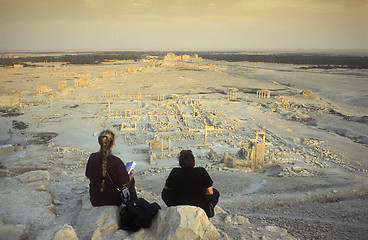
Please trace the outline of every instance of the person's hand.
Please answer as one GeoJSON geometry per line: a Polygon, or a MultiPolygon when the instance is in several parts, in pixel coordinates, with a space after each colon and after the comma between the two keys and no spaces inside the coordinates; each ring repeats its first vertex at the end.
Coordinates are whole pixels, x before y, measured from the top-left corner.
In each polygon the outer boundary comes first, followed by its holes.
{"type": "Polygon", "coordinates": [[[130,173],[130,179],[132,179],[133,178],[135,174],[135,170],[133,168],[130,173]]]}
{"type": "Polygon", "coordinates": [[[213,187],[210,187],[206,189],[206,195],[213,195],[213,187]]]}

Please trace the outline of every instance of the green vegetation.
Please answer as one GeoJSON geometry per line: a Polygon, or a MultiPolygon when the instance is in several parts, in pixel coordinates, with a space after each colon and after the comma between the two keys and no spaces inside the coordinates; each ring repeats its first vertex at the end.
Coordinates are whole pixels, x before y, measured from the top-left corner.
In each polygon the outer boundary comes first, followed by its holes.
{"type": "Polygon", "coordinates": [[[102,62],[110,61],[115,60],[138,60],[144,58],[149,53],[145,52],[101,52],[95,53],[81,52],[76,54],[70,54],[59,56],[34,56],[20,57],[16,58],[6,57],[0,58],[0,66],[12,66],[15,64],[22,64],[26,67],[31,65],[24,64],[27,62],[31,62],[35,63],[40,62],[65,62],[71,64],[98,64],[102,62]]]}
{"type": "MultiPolygon", "coordinates": [[[[192,52],[176,51],[175,54],[180,55],[187,54],[191,55],[198,53],[201,58],[213,60],[221,60],[231,62],[238,62],[242,61],[255,62],[278,63],[302,65],[309,65],[307,66],[302,66],[301,69],[311,69],[316,68],[329,69],[338,68],[361,69],[368,69],[368,56],[361,57],[357,56],[326,54],[304,54],[300,53],[278,54],[242,54],[238,52],[192,52]]],[[[163,59],[167,52],[131,51],[120,51],[116,52],[81,52],[59,56],[51,56],[52,53],[44,53],[50,56],[32,56],[14,58],[12,57],[6,57],[0,58],[0,66],[12,66],[15,64],[23,64],[25,67],[32,66],[25,63],[50,62],[63,62],[71,64],[99,64],[102,62],[117,60],[133,60],[137,61],[144,58],[149,55],[158,56],[159,59],[163,59]]]]}
{"type": "Polygon", "coordinates": [[[330,69],[335,68],[364,69],[368,69],[368,57],[362,57],[345,55],[315,54],[249,54],[227,53],[214,53],[208,52],[199,54],[199,56],[206,59],[217,60],[221,60],[231,62],[237,62],[242,61],[255,62],[278,63],[288,64],[305,65],[311,65],[308,67],[301,67],[306,69],[311,68],[317,68],[330,69]]]}

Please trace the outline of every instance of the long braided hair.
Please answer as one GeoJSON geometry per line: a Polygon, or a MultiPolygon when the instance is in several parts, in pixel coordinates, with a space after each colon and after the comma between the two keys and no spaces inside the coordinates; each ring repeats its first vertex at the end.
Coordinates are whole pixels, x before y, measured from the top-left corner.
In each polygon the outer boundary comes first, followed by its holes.
{"type": "Polygon", "coordinates": [[[108,130],[106,130],[101,132],[98,138],[98,141],[101,147],[100,149],[100,153],[102,158],[102,177],[103,175],[102,183],[100,191],[103,192],[105,184],[105,179],[107,172],[107,158],[111,153],[112,147],[114,143],[115,139],[115,135],[112,131],[108,130]]]}

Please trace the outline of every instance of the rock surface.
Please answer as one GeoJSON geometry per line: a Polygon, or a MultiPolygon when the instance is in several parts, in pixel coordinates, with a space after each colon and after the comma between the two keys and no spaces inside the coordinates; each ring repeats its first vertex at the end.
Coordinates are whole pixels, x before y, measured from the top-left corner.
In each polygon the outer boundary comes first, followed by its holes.
{"type": "Polygon", "coordinates": [[[0,215],[0,238],[3,240],[16,240],[27,239],[29,235],[29,230],[28,226],[20,224],[4,224],[2,217],[0,215]]]}
{"type": "Polygon", "coordinates": [[[178,206],[176,207],[170,207],[162,211],[160,211],[156,219],[152,223],[151,227],[153,235],[157,239],[166,239],[170,240],[179,239],[220,239],[220,235],[217,230],[209,220],[206,215],[204,211],[200,208],[195,207],[191,206],[178,206]]]}

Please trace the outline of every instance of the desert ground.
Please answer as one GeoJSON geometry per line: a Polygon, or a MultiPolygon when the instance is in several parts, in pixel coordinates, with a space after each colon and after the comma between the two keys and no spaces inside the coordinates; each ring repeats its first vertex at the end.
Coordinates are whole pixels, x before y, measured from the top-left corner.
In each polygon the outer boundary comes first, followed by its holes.
{"type": "MultiPolygon", "coordinates": [[[[191,149],[196,157],[196,165],[206,167],[221,195],[216,216],[210,220],[222,235],[230,239],[259,239],[264,236],[256,232],[264,226],[277,226],[287,231],[286,238],[305,239],[368,239],[368,71],[353,69],[300,69],[300,65],[261,63],[213,61],[192,57],[187,59],[123,61],[111,61],[96,65],[74,65],[63,63],[34,63],[38,66],[20,68],[0,67],[0,87],[3,95],[16,91],[21,95],[20,106],[2,109],[0,120],[1,152],[0,212],[4,223],[16,224],[20,214],[17,208],[23,204],[16,177],[29,171],[46,170],[50,173],[48,191],[51,195],[56,223],[72,223],[80,210],[80,199],[88,193],[88,180],[84,175],[86,162],[90,154],[99,150],[97,136],[103,129],[112,129],[118,136],[113,152],[125,162],[136,160],[136,185],[138,193],[164,206],[160,194],[171,168],[178,166],[177,155],[182,149],[191,149]],[[258,132],[265,135],[265,164],[251,167],[248,155],[250,142],[255,139],[258,132]],[[235,222],[240,215],[256,227],[251,228],[235,222]],[[257,95],[257,91],[270,91],[270,98],[257,95]],[[205,124],[210,127],[205,142],[205,124]],[[85,86],[74,85],[84,79],[85,86]],[[161,138],[163,138],[163,152],[161,152],[161,138]],[[223,218],[220,212],[225,212],[227,217],[223,218]],[[233,160],[231,167],[228,158],[233,160]]],[[[38,232],[47,227],[43,225],[30,224],[30,239],[35,239],[38,232]]]]}

